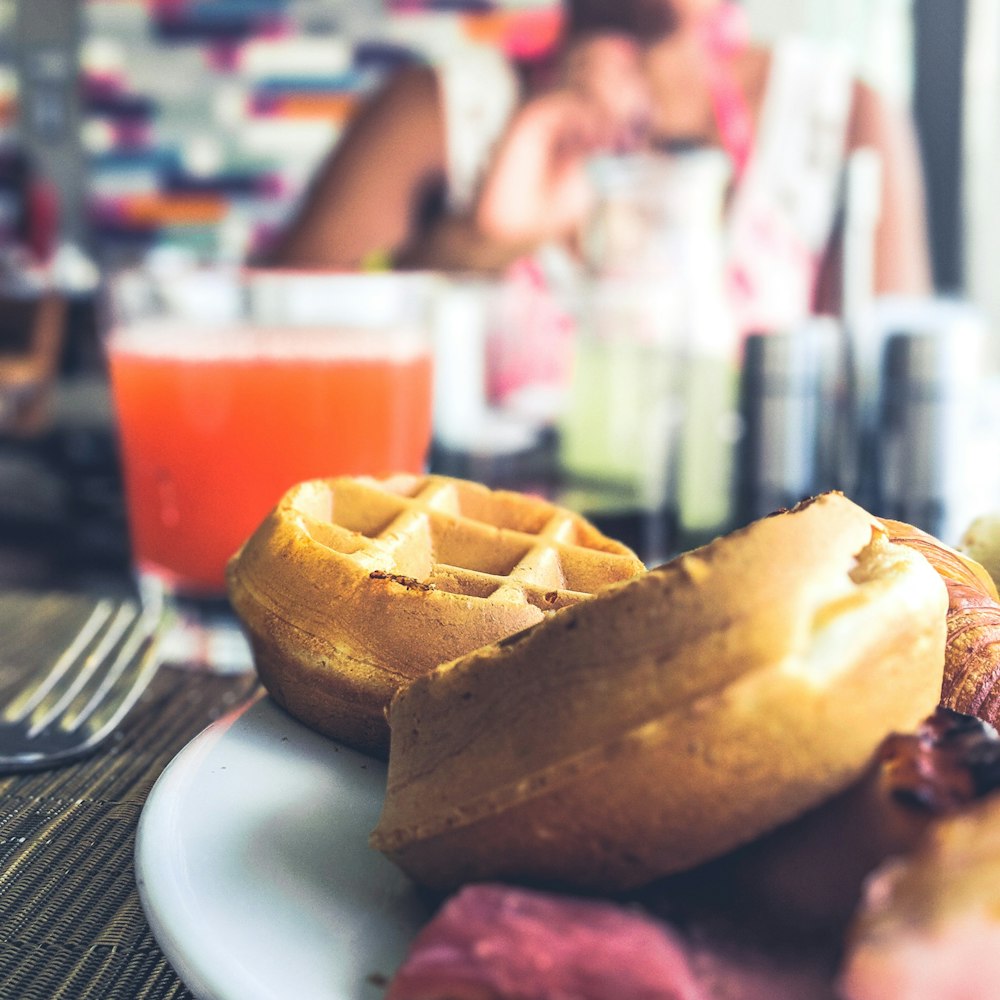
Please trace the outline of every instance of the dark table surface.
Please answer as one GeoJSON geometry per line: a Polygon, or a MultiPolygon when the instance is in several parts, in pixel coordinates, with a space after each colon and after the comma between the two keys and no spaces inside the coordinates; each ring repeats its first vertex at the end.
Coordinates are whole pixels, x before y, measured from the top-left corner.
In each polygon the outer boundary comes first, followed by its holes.
{"type": "MultiPolygon", "coordinates": [[[[156,945],[146,921],[136,887],[133,854],[138,819],[148,793],[168,762],[198,733],[216,719],[247,702],[258,690],[255,674],[220,676],[178,667],[163,667],[112,739],[88,758],[53,769],[0,776],[0,999],[5,1000],[109,1000],[113,998],[179,998],[191,996],[156,945]]],[[[30,596],[8,590],[0,592],[0,627],[11,637],[11,615],[16,612],[18,633],[36,638],[19,645],[32,651],[16,662],[0,662],[0,689],[15,686],[23,676],[39,670],[63,644],[88,597],[51,591],[30,596]]]]}

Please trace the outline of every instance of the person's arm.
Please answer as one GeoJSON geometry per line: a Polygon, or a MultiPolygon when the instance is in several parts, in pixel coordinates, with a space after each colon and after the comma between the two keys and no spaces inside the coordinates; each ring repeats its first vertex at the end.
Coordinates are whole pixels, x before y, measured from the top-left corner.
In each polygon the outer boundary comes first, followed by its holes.
{"type": "Polygon", "coordinates": [[[444,215],[399,255],[398,260],[406,266],[453,267],[457,261],[469,270],[498,271],[544,242],[575,239],[588,211],[592,194],[584,170],[585,159],[594,151],[631,149],[642,143],[649,117],[648,94],[640,72],[638,47],[631,40],[615,35],[602,35],[569,45],[561,55],[555,87],[526,100],[513,115],[495,149],[470,212],[462,217],[444,215]]]}
{"type": "Polygon", "coordinates": [[[441,211],[428,221],[420,218],[423,200],[443,190],[446,182],[445,128],[436,74],[431,68],[422,67],[406,70],[393,79],[361,109],[332,153],[320,168],[293,219],[261,262],[269,266],[356,268],[370,261],[387,262],[400,269],[435,269],[448,271],[499,272],[532,247],[527,243],[507,240],[483,230],[472,214],[461,216],[441,211]]]}
{"type": "Polygon", "coordinates": [[[634,49],[619,39],[598,39],[580,48],[587,56],[585,71],[577,70],[562,87],[528,101],[515,114],[499,146],[475,204],[467,215],[459,216],[442,211],[430,221],[419,219],[421,203],[430,191],[442,188],[446,177],[445,125],[436,75],[431,69],[413,69],[397,77],[362,110],[317,176],[294,219],[265,262],[281,267],[356,267],[374,257],[388,257],[396,267],[497,272],[545,240],[562,237],[578,225],[586,207],[586,186],[581,167],[586,154],[597,148],[624,148],[623,132],[634,143],[634,107],[638,103],[634,49]]]}
{"type": "Polygon", "coordinates": [[[589,209],[592,193],[585,172],[585,162],[592,153],[633,150],[645,143],[650,113],[648,89],[641,72],[639,50],[633,41],[616,35],[597,36],[569,47],[563,55],[560,86],[527,102],[512,121],[497,150],[481,189],[475,211],[475,222],[480,229],[505,242],[526,244],[569,238],[576,234],[589,209]]]}
{"type": "Polygon", "coordinates": [[[419,270],[463,271],[485,274],[500,274],[513,262],[534,250],[537,244],[532,241],[520,241],[489,234],[480,225],[474,215],[461,215],[442,213],[414,234],[413,238],[394,255],[393,262],[398,269],[419,270]]]}
{"type": "Polygon", "coordinates": [[[415,239],[420,201],[431,187],[442,184],[446,168],[444,128],[435,72],[428,67],[415,67],[402,71],[360,109],[327,160],[323,163],[290,223],[265,258],[271,266],[356,268],[375,256],[392,255],[415,239]]]}
{"type": "Polygon", "coordinates": [[[926,205],[921,164],[912,122],[904,112],[893,108],[869,86],[859,83],[855,88],[854,107],[848,138],[848,149],[872,148],[879,154],[881,166],[880,218],[875,233],[875,270],[873,288],[876,295],[893,293],[922,295],[932,291],[932,283],[926,217],[926,205]]]}

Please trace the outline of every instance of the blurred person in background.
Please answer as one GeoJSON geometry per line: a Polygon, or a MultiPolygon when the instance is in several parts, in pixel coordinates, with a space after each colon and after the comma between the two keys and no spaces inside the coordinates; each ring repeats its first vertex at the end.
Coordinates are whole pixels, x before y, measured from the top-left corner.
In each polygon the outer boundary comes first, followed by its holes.
{"type": "Polygon", "coordinates": [[[836,312],[840,284],[835,219],[844,165],[853,149],[874,149],[880,162],[879,212],[874,233],[873,293],[923,294],[930,286],[923,186],[910,120],[851,75],[845,61],[816,48],[785,55],[781,43],[769,50],[750,43],[742,9],[729,0],[568,0],[562,41],[545,67],[515,68],[492,49],[469,50],[438,66],[411,66],[392,79],[362,108],[321,170],[268,260],[276,266],[354,268],[375,265],[502,274],[546,244],[573,248],[592,202],[585,165],[594,153],[662,150],[693,145],[721,147],[731,155],[733,183],[728,203],[731,284],[743,303],[743,329],[777,327],[784,321],[780,305],[770,320],[766,301],[787,294],[810,297],[809,309],[836,312]]]}

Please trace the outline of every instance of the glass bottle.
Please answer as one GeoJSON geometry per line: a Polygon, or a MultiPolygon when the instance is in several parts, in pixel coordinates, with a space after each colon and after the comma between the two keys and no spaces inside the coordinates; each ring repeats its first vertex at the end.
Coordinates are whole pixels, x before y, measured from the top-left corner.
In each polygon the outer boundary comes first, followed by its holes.
{"type": "MultiPolygon", "coordinates": [[[[581,244],[587,273],[580,295],[573,377],[560,437],[561,464],[571,480],[588,492],[581,502],[593,516],[610,511],[660,523],[666,518],[686,541],[717,533],[730,525],[734,507],[733,471],[737,426],[737,342],[725,285],[723,207],[730,172],[728,159],[718,150],[696,149],[673,153],[647,153],[597,158],[590,167],[597,199],[581,244]]],[[[653,539],[667,549],[679,539],[653,539]]]]}

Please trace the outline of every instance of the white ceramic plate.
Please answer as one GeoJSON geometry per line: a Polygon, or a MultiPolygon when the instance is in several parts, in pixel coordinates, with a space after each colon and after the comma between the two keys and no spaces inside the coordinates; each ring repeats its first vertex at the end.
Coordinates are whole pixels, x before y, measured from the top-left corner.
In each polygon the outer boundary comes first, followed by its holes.
{"type": "Polygon", "coordinates": [[[366,843],[381,808],[385,778],[385,765],[315,734],[293,720],[266,697],[205,730],[170,763],[153,788],[139,821],[135,869],[141,899],[156,940],[187,986],[203,1000],[376,1000],[427,913],[410,881],[366,843]]]}

